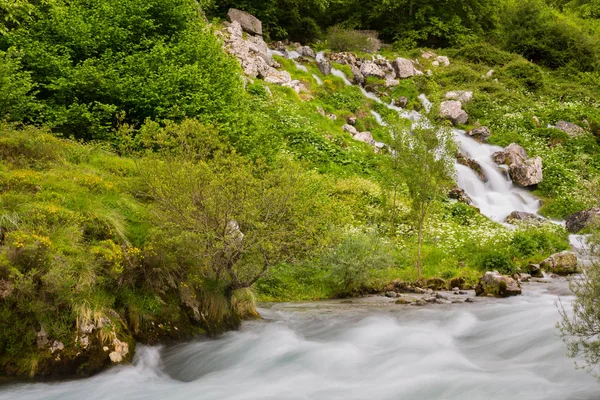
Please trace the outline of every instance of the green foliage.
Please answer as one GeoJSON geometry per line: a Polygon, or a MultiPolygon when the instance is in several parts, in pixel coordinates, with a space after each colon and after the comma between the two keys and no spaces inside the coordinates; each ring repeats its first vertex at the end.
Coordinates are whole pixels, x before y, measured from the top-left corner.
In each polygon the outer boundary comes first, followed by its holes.
{"type": "Polygon", "coordinates": [[[468,44],[462,47],[455,52],[455,57],[471,62],[491,66],[503,66],[517,59],[519,57],[512,53],[501,50],[489,43],[483,42],[468,44]]]}
{"type": "Polygon", "coordinates": [[[508,274],[510,275],[517,272],[517,267],[509,254],[501,250],[495,249],[489,249],[478,254],[477,255],[476,262],[483,271],[497,271],[503,274],[508,274]]]}
{"type": "Polygon", "coordinates": [[[543,0],[526,0],[528,1],[507,2],[503,15],[500,33],[505,49],[520,54],[527,59],[551,68],[555,68],[572,65],[583,71],[597,70],[599,66],[600,37],[596,33],[589,33],[581,26],[586,26],[582,22],[559,14],[546,5],[543,0]]]}
{"type": "Polygon", "coordinates": [[[325,254],[323,261],[330,269],[331,273],[330,277],[337,294],[342,295],[349,295],[359,293],[364,290],[373,272],[379,269],[387,268],[393,266],[392,247],[382,239],[375,235],[360,232],[356,232],[346,236],[337,247],[330,252],[325,254]]]}
{"type": "Polygon", "coordinates": [[[0,98],[0,120],[19,121],[27,120],[34,117],[37,106],[34,100],[34,90],[35,86],[31,79],[30,74],[21,70],[20,61],[17,54],[13,51],[5,52],[0,51],[0,93],[4,93],[0,98]]]}
{"type": "Polygon", "coordinates": [[[576,297],[570,306],[560,303],[559,308],[562,319],[558,325],[562,337],[571,357],[576,357],[583,362],[577,362],[578,367],[594,373],[598,376],[595,369],[600,362],[600,339],[598,335],[600,324],[600,312],[598,299],[600,295],[600,272],[599,255],[599,235],[597,231],[587,239],[590,248],[589,255],[592,262],[590,267],[584,269],[581,279],[571,279],[570,288],[576,297]]]}
{"type": "Polygon", "coordinates": [[[368,33],[354,30],[345,29],[340,26],[334,26],[328,29],[326,38],[328,46],[333,50],[345,52],[349,51],[371,53],[377,51],[380,45],[378,40],[368,33]]]}
{"type": "Polygon", "coordinates": [[[236,73],[237,67],[232,60],[225,56],[211,31],[198,19],[194,2],[188,0],[150,1],[128,0],[91,2],[84,0],[71,2],[55,1],[36,9],[36,16],[8,34],[0,45],[2,51],[12,45],[19,53],[24,76],[30,76],[38,91],[36,97],[44,111],[37,117],[65,136],[89,139],[106,138],[119,121],[139,126],[146,118],[181,120],[187,117],[200,117],[207,120],[221,119],[236,107],[242,85],[236,73]]]}
{"type": "Polygon", "coordinates": [[[505,77],[514,79],[523,87],[527,90],[532,91],[538,90],[544,86],[544,76],[540,68],[534,64],[531,63],[524,60],[520,60],[507,63],[499,72],[500,75],[505,77]]]}

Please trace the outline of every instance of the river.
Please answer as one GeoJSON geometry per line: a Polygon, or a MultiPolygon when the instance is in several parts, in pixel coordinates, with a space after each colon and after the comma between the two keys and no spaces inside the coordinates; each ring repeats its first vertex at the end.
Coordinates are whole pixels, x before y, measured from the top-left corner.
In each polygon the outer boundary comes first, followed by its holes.
{"type": "Polygon", "coordinates": [[[546,284],[538,283],[524,284],[524,296],[507,299],[477,299],[472,303],[418,307],[395,305],[392,300],[381,297],[354,300],[352,304],[335,301],[295,304],[290,303],[266,305],[261,310],[264,320],[244,323],[241,331],[228,333],[216,340],[200,340],[171,347],[139,347],[133,365],[116,367],[92,378],[65,382],[17,384],[0,388],[0,400],[153,399],[332,399],[449,400],[453,399],[596,400],[600,397],[600,387],[595,379],[584,371],[575,369],[572,360],[567,357],[555,325],[559,318],[555,303],[559,294],[567,295],[566,281],[560,279],[546,284]]]}

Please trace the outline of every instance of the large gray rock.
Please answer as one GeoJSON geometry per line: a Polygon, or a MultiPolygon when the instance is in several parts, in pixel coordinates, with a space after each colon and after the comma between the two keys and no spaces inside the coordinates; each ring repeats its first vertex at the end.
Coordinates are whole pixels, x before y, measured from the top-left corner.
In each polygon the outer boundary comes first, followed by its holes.
{"type": "Polygon", "coordinates": [[[322,75],[327,75],[331,74],[332,68],[332,66],[330,62],[324,59],[323,60],[319,60],[317,63],[317,66],[322,75]]]}
{"type": "Polygon", "coordinates": [[[448,194],[448,197],[468,205],[473,205],[473,201],[472,200],[464,190],[458,187],[453,187],[448,194]]]}
{"type": "Polygon", "coordinates": [[[462,105],[460,101],[451,100],[442,102],[440,108],[440,115],[442,118],[450,120],[454,125],[458,125],[465,124],[468,120],[468,114],[462,109],[462,105]]]}
{"type": "Polygon", "coordinates": [[[577,257],[575,253],[570,251],[562,251],[564,252],[557,253],[549,257],[543,261],[540,265],[541,268],[551,273],[559,275],[567,275],[574,274],[579,272],[578,263],[577,257]]]}
{"type": "Polygon", "coordinates": [[[513,164],[509,166],[509,173],[513,181],[517,184],[524,187],[532,186],[540,183],[543,179],[543,169],[542,160],[539,156],[534,158],[525,160],[520,163],[513,164]]]}
{"type": "Polygon", "coordinates": [[[577,233],[583,229],[593,224],[600,224],[600,208],[592,208],[587,210],[586,210],[575,213],[569,216],[566,221],[566,227],[569,232],[573,233],[577,233]]]}
{"type": "Polygon", "coordinates": [[[543,168],[542,159],[538,157],[530,159],[527,155],[526,151],[520,146],[514,143],[512,143],[502,151],[493,154],[493,158],[496,163],[509,165],[509,174],[515,183],[525,187],[534,185],[540,183],[543,178],[543,168]]]}
{"type": "Polygon", "coordinates": [[[371,76],[379,78],[385,78],[385,73],[383,69],[373,61],[363,61],[360,67],[360,73],[365,77],[371,77],[371,76]]]}
{"type": "Polygon", "coordinates": [[[471,91],[450,91],[445,94],[445,98],[449,100],[455,100],[459,101],[463,104],[467,103],[472,100],[473,96],[473,92],[471,91]]]}
{"type": "Polygon", "coordinates": [[[569,136],[574,137],[578,136],[586,132],[585,131],[585,130],[579,126],[573,123],[564,121],[560,121],[556,124],[556,128],[561,130],[569,135],[569,136]]]}
{"type": "Polygon", "coordinates": [[[526,152],[524,148],[515,143],[512,143],[503,150],[499,152],[494,153],[493,156],[494,161],[498,164],[504,164],[509,165],[520,162],[524,160],[528,157],[526,152]]]}
{"type": "Polygon", "coordinates": [[[354,139],[371,145],[375,145],[375,142],[371,133],[372,132],[365,131],[367,132],[360,132],[355,135],[354,134],[354,139]]]}
{"type": "Polygon", "coordinates": [[[307,57],[316,58],[316,52],[311,48],[307,46],[302,46],[300,47],[299,47],[295,50],[302,56],[307,57]]]}
{"type": "Polygon", "coordinates": [[[397,58],[392,62],[392,66],[396,74],[396,77],[400,79],[405,79],[411,77],[415,75],[415,70],[414,65],[412,61],[404,58],[397,58]]]}
{"type": "Polygon", "coordinates": [[[366,82],[365,76],[362,74],[360,68],[354,65],[351,65],[351,69],[354,77],[353,80],[355,84],[363,86],[366,82]]]}
{"type": "Polygon", "coordinates": [[[359,133],[355,127],[349,124],[346,124],[342,126],[342,128],[343,130],[349,133],[353,136],[357,135],[359,133]]]}
{"type": "Polygon", "coordinates": [[[491,132],[489,128],[485,126],[481,126],[473,129],[467,132],[468,135],[474,138],[479,141],[484,142],[486,142],[489,137],[491,136],[491,132]]]}
{"type": "Polygon", "coordinates": [[[544,218],[541,217],[536,214],[526,212],[514,211],[504,221],[512,224],[520,222],[545,222],[544,218]]]}
{"type": "Polygon", "coordinates": [[[244,31],[256,35],[262,36],[263,32],[262,29],[262,25],[261,21],[252,15],[246,12],[237,9],[231,8],[228,12],[227,17],[230,22],[238,22],[244,31]]]}
{"type": "Polygon", "coordinates": [[[225,47],[226,51],[235,56],[240,63],[246,75],[254,78],[259,77],[264,78],[271,75],[277,75],[277,70],[274,68],[279,66],[270,55],[268,47],[262,38],[252,36],[246,39],[243,38],[241,25],[236,21],[230,24],[226,29],[228,35],[225,40],[225,47]]]}
{"type": "Polygon", "coordinates": [[[499,274],[499,273],[495,271],[493,272],[486,272],[484,276],[480,279],[478,284],[475,288],[476,296],[501,297],[505,297],[519,295],[522,293],[519,283],[511,277],[499,274]]]}

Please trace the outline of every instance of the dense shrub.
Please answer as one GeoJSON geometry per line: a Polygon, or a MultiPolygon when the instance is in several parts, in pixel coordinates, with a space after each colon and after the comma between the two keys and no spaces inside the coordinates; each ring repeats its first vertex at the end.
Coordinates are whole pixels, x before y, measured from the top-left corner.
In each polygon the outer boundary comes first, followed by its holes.
{"type": "Polygon", "coordinates": [[[519,57],[514,54],[501,50],[491,44],[483,42],[468,44],[458,49],[455,53],[455,57],[471,62],[483,64],[489,66],[503,66],[517,59],[519,57]]]}
{"type": "Polygon", "coordinates": [[[332,50],[345,52],[346,51],[364,52],[371,53],[376,51],[379,49],[380,45],[379,41],[370,34],[355,30],[345,29],[339,26],[334,26],[329,29],[327,33],[327,43],[332,50]]]}
{"type": "Polygon", "coordinates": [[[502,76],[516,80],[519,84],[527,90],[532,91],[538,90],[544,86],[544,76],[540,68],[536,65],[524,60],[517,61],[514,61],[506,65],[499,71],[501,76],[502,76]]]}

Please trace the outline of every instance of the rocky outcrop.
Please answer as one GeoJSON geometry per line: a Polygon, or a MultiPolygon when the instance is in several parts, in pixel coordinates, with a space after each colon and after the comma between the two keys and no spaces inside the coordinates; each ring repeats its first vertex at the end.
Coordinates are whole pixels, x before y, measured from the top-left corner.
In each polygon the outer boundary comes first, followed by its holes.
{"type": "Polygon", "coordinates": [[[296,49],[296,53],[297,51],[300,55],[301,56],[305,57],[316,58],[316,53],[313,49],[308,46],[301,46],[296,49]]]}
{"type": "Polygon", "coordinates": [[[412,61],[404,58],[397,58],[392,62],[392,66],[394,70],[396,77],[400,79],[405,79],[414,76],[416,72],[415,71],[414,65],[412,61]]]}
{"type": "Polygon", "coordinates": [[[543,177],[543,171],[542,160],[539,156],[535,158],[525,160],[521,163],[509,166],[509,173],[513,181],[519,185],[525,187],[536,185],[542,181],[543,177]]]}
{"type": "Polygon", "coordinates": [[[367,132],[360,132],[355,135],[354,134],[354,139],[374,146],[375,142],[371,133],[372,132],[365,131],[367,132]]]}
{"type": "Polygon", "coordinates": [[[541,182],[543,178],[543,170],[542,159],[539,157],[529,159],[526,152],[521,146],[514,143],[512,143],[502,151],[498,152],[493,155],[494,161],[499,164],[506,164],[509,168],[509,174],[514,182],[519,185],[525,187],[535,185],[541,182]]]}
{"type": "Polygon", "coordinates": [[[120,341],[119,339],[115,338],[113,341],[114,351],[109,353],[109,357],[112,363],[121,363],[129,353],[129,347],[128,343],[120,341]]]}
{"type": "Polygon", "coordinates": [[[479,282],[475,288],[476,296],[501,297],[506,297],[518,295],[522,293],[519,283],[511,277],[499,274],[499,273],[495,271],[493,272],[486,272],[484,276],[480,278],[479,282]]]}
{"type": "Polygon", "coordinates": [[[541,223],[545,221],[544,219],[536,214],[526,212],[514,211],[505,219],[505,222],[512,224],[520,222],[537,222],[541,223]]]}
{"type": "Polygon", "coordinates": [[[543,261],[540,265],[541,268],[551,273],[559,275],[567,275],[574,274],[579,272],[578,263],[577,257],[575,253],[570,251],[562,251],[564,252],[557,253],[549,257],[543,261]]]}
{"type": "Polygon", "coordinates": [[[473,129],[467,132],[468,135],[481,142],[486,142],[491,135],[491,131],[488,127],[484,126],[482,126],[473,129]]]}
{"type": "Polygon", "coordinates": [[[261,21],[252,15],[246,12],[237,9],[231,8],[228,12],[227,16],[229,21],[233,23],[236,22],[240,25],[243,30],[249,33],[254,35],[258,35],[262,36],[263,32],[262,29],[262,25],[261,21]]]}
{"type": "Polygon", "coordinates": [[[459,101],[451,100],[442,102],[440,108],[440,117],[450,120],[454,125],[458,125],[465,124],[468,120],[468,115],[462,108],[462,103],[459,101]]]}
{"type": "Polygon", "coordinates": [[[363,61],[360,66],[360,73],[366,78],[370,77],[385,78],[386,74],[382,68],[373,61],[363,61]]]}
{"type": "Polygon", "coordinates": [[[331,74],[332,68],[332,67],[331,63],[327,60],[323,59],[324,60],[320,60],[317,62],[317,66],[322,75],[327,75],[331,74]]]}
{"type": "Polygon", "coordinates": [[[351,70],[353,74],[354,79],[353,77],[354,84],[364,86],[366,82],[365,76],[362,74],[360,68],[355,65],[351,65],[351,70]]]}
{"type": "Polygon", "coordinates": [[[464,190],[458,187],[455,187],[450,190],[448,197],[451,199],[453,199],[468,205],[473,205],[473,201],[472,200],[464,190]]]}
{"type": "Polygon", "coordinates": [[[560,120],[556,125],[556,128],[566,133],[571,137],[575,137],[585,133],[585,130],[579,126],[573,123],[560,120]]]}
{"type": "Polygon", "coordinates": [[[356,135],[359,133],[355,127],[349,124],[346,124],[342,126],[342,129],[347,132],[354,136],[355,135],[356,135]]]}
{"type": "Polygon", "coordinates": [[[445,98],[449,100],[455,100],[459,101],[463,104],[467,103],[471,101],[473,97],[473,92],[471,91],[450,91],[445,94],[445,98]]]}
{"type": "Polygon", "coordinates": [[[476,161],[465,156],[461,153],[458,153],[456,158],[458,163],[467,167],[474,171],[483,182],[487,182],[487,179],[480,164],[476,161]]]}
{"type": "Polygon", "coordinates": [[[433,66],[442,66],[446,67],[450,65],[450,61],[448,57],[444,56],[437,56],[435,60],[432,63],[433,66]]]}
{"type": "MultiPolygon", "coordinates": [[[[586,210],[575,213],[569,216],[566,221],[566,228],[569,232],[573,233],[577,233],[582,230],[594,224],[600,225],[600,208],[592,208],[587,210],[586,210]]],[[[0,299],[1,297],[1,287],[0,289],[0,299]]]]}

